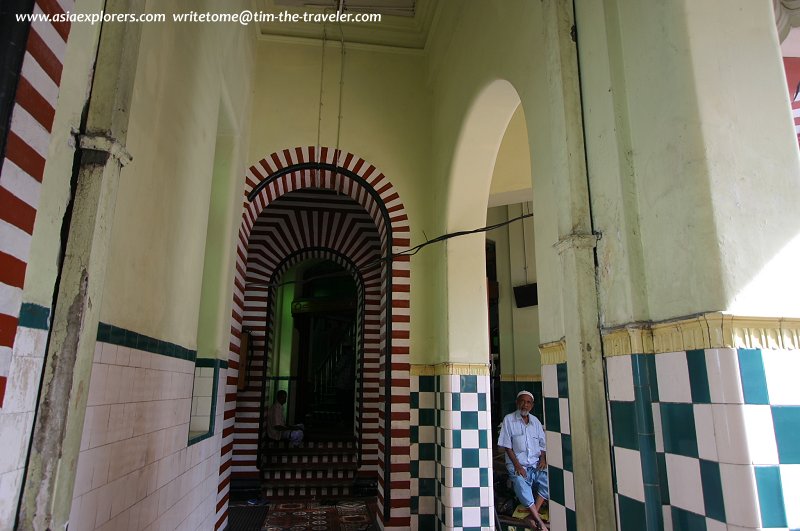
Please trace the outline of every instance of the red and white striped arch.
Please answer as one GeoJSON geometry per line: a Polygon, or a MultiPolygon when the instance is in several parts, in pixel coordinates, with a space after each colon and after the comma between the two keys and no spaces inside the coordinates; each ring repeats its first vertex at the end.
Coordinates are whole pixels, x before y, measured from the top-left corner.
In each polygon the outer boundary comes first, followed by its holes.
{"type": "MultiPolygon", "coordinates": [[[[243,220],[239,232],[231,327],[231,337],[222,440],[217,529],[227,525],[227,506],[233,454],[239,360],[239,343],[244,315],[249,240],[256,221],[264,209],[279,198],[292,191],[313,188],[333,190],[350,197],[364,208],[373,221],[380,238],[381,254],[397,253],[410,245],[408,220],[403,203],[388,178],[366,161],[354,155],[323,147],[318,150],[313,146],[288,149],[272,154],[250,167],[245,176],[243,220]],[[302,170],[283,175],[264,188],[251,203],[246,197],[263,179],[286,167],[307,162],[334,164],[356,174],[365,181],[365,185],[344,175],[328,171],[302,170]],[[370,193],[366,186],[376,192],[379,200],[370,193]],[[388,221],[384,218],[382,206],[388,213],[388,221]]],[[[378,366],[378,416],[380,429],[377,437],[379,481],[382,499],[384,488],[390,494],[391,519],[382,521],[384,528],[408,529],[410,522],[409,490],[410,486],[410,415],[409,404],[410,270],[409,257],[403,256],[390,261],[391,293],[386,293],[383,281],[378,311],[380,355],[378,366]],[[386,383],[391,380],[391,418],[385,410],[386,383]],[[384,353],[391,333],[391,360],[387,360],[384,353]],[[391,425],[391,443],[388,453],[385,427],[391,425]],[[390,484],[384,485],[384,471],[388,467],[390,484]],[[386,321],[391,313],[391,322],[386,321]]],[[[383,498],[378,505],[383,510],[383,498]]]]}
{"type": "Polygon", "coordinates": [[[319,190],[303,190],[291,192],[272,202],[260,215],[251,232],[248,245],[248,255],[242,326],[251,333],[252,355],[248,362],[248,386],[237,394],[234,436],[232,477],[258,478],[257,459],[259,415],[265,374],[271,374],[272,359],[263,357],[265,352],[272,352],[276,290],[270,286],[279,282],[288,267],[313,258],[326,258],[340,265],[356,277],[359,299],[364,304],[359,306],[359,324],[362,331],[364,395],[359,407],[361,426],[361,474],[378,474],[379,395],[380,339],[380,312],[382,277],[380,263],[380,240],[372,218],[350,197],[319,190]]]}
{"type": "MultiPolygon", "coordinates": [[[[17,88],[0,176],[0,408],[3,402],[22,301],[22,291],[45,165],[61,80],[67,41],[71,27],[69,22],[50,22],[38,20],[31,24],[17,88]]],[[[33,12],[53,15],[66,12],[73,8],[75,0],[36,0],[33,12]]]]}

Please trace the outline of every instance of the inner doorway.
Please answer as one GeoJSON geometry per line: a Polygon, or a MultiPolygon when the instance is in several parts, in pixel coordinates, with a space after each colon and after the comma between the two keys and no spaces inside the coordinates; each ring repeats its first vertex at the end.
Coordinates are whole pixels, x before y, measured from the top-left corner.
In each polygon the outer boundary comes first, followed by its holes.
{"type": "Polygon", "coordinates": [[[329,260],[307,262],[301,265],[302,270],[299,274],[299,285],[291,305],[291,311],[295,330],[298,336],[296,357],[298,381],[296,403],[296,418],[303,419],[307,435],[319,437],[332,435],[355,436],[356,384],[357,350],[359,339],[357,335],[357,288],[352,276],[340,266],[329,260]]]}

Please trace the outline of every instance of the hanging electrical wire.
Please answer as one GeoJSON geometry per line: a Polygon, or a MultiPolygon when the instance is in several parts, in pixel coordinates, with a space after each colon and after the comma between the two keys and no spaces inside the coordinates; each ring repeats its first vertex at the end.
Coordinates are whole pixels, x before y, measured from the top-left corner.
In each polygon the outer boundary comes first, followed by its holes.
{"type": "MultiPolygon", "coordinates": [[[[514,218],[499,223],[470,230],[458,231],[452,233],[448,233],[409,248],[372,261],[368,262],[359,268],[359,272],[363,274],[380,266],[384,263],[401,256],[414,256],[422,249],[430,245],[448,240],[457,237],[491,231],[510,224],[533,216],[532,212],[530,213],[524,213],[514,218]]],[[[319,275],[305,279],[301,281],[287,281],[279,283],[247,283],[246,286],[251,287],[279,287],[291,284],[301,284],[324,278],[339,276],[349,276],[349,273],[342,273],[338,272],[319,275]]]]}

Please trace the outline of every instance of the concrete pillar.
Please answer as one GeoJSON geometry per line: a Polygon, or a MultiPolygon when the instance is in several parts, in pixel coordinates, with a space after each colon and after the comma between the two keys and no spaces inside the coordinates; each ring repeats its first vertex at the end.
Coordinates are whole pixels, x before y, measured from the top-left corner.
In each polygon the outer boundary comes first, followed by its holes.
{"type": "MultiPolygon", "coordinates": [[[[92,365],[106,266],[107,253],[120,170],[131,159],[125,148],[129,108],[136,69],[141,26],[137,24],[109,23],[102,30],[84,133],[77,136],[80,158],[65,254],[57,287],[57,296],[47,351],[45,369],[17,526],[24,529],[64,529],[68,522],[92,365]]],[[[136,0],[111,0],[106,4],[105,13],[135,13],[143,11],[143,2],[136,0]]]]}
{"type": "MultiPolygon", "coordinates": [[[[800,482],[790,472],[797,462],[788,428],[800,422],[800,396],[784,375],[796,371],[800,306],[795,264],[800,256],[800,216],[794,205],[800,195],[800,163],[771,5],[738,0],[724,5],[689,0],[657,4],[620,0],[576,1],[576,7],[587,160],[595,231],[602,235],[597,244],[597,283],[603,341],[614,476],[614,502],[620,529],[657,529],[734,526],[743,529],[800,526],[800,516],[794,508],[800,482]]],[[[570,402],[575,392],[570,378],[570,402]]]]}
{"type": "MultiPolygon", "coordinates": [[[[560,140],[552,142],[555,154],[561,162],[561,172],[553,177],[553,186],[559,205],[557,222],[559,239],[555,246],[561,261],[561,303],[563,316],[566,369],[569,391],[569,422],[572,434],[575,512],[579,530],[610,529],[614,526],[614,511],[610,464],[608,451],[609,441],[598,312],[594,250],[596,239],[593,233],[585,162],[580,84],[574,28],[573,4],[570,0],[544,2],[547,71],[551,73],[546,95],[551,104],[551,136],[560,140]]],[[[546,402],[545,417],[547,423],[548,407],[546,402]]]]}

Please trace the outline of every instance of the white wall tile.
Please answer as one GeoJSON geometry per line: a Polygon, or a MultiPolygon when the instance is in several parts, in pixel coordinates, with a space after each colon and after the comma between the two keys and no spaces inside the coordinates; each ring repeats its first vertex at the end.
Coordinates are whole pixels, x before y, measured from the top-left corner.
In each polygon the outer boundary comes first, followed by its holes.
{"type": "Polygon", "coordinates": [[[655,443],[655,448],[657,452],[664,452],[663,428],[662,427],[660,411],[660,407],[659,403],[652,403],[651,406],[653,418],[654,427],[655,443]]]}
{"type": "Polygon", "coordinates": [[[34,412],[39,390],[40,379],[43,362],[42,358],[30,356],[15,356],[11,357],[6,390],[1,413],[34,412]]]}
{"type": "Polygon", "coordinates": [[[567,530],[566,513],[565,507],[561,505],[551,501],[549,505],[550,517],[550,528],[554,530],[567,530]]]}
{"type": "Polygon", "coordinates": [[[727,404],[712,404],[714,427],[719,462],[734,464],[746,464],[750,462],[749,454],[747,446],[746,425],[745,425],[743,405],[727,404]]]}
{"type": "Polygon", "coordinates": [[[15,519],[16,515],[18,499],[22,481],[23,469],[19,469],[10,471],[4,473],[0,473],[0,522],[4,527],[8,522],[8,528],[11,528],[15,519]]]}
{"type": "Polygon", "coordinates": [[[779,460],[773,421],[770,405],[743,405],[743,417],[746,430],[747,441],[750,463],[757,464],[777,464],[779,460]]]}
{"type": "Polygon", "coordinates": [[[543,397],[558,397],[557,378],[557,370],[556,365],[542,365],[542,381],[543,397]]]}
{"type": "MultiPolygon", "coordinates": [[[[615,447],[614,450],[616,477],[618,486],[618,493],[633,499],[644,502],[643,480],[640,455],[638,451],[628,449],[620,447],[615,447]]],[[[698,478],[699,476],[699,467],[698,469],[698,478]]]]}
{"type": "Polygon", "coordinates": [[[797,376],[800,372],[800,356],[797,351],[779,350],[762,350],[762,355],[769,397],[769,402],[773,405],[800,405],[800,386],[797,382],[797,376]]]}
{"type": "Polygon", "coordinates": [[[118,345],[113,344],[109,343],[103,343],[102,349],[101,358],[100,362],[105,364],[112,365],[117,365],[117,355],[118,345]]]}
{"type": "Polygon", "coordinates": [[[699,459],[666,453],[665,457],[669,487],[670,504],[695,513],[704,514],[704,501],[700,471],[699,459]]]}
{"type": "Polygon", "coordinates": [[[662,383],[658,386],[659,394],[659,401],[664,402],[692,403],[692,400],[687,361],[685,352],[676,352],[664,353],[655,355],[656,367],[658,382],[662,383]],[[668,385],[663,384],[668,381],[668,385]]]}
{"type": "Polygon", "coordinates": [[[547,447],[546,454],[547,464],[562,469],[564,468],[563,461],[563,456],[561,434],[559,433],[547,431],[546,434],[546,443],[547,447]]]}
{"type": "Polygon", "coordinates": [[[565,507],[575,511],[574,486],[574,475],[572,472],[564,470],[564,487],[565,503],[565,507]]]}
{"type": "Polygon", "coordinates": [[[739,404],[744,402],[740,376],[737,350],[729,348],[706,349],[705,354],[711,401],[715,403],[722,403],[739,404]]]}
{"type": "Polygon", "coordinates": [[[672,517],[671,506],[667,505],[662,506],[662,511],[664,522],[664,530],[673,530],[672,517]]]}
{"type": "Polygon", "coordinates": [[[0,453],[0,474],[5,474],[19,469],[24,467],[26,457],[28,448],[28,440],[33,420],[33,413],[27,412],[19,412],[17,413],[4,413],[0,414],[0,434],[2,434],[3,447],[0,453]]]}
{"type": "Polygon", "coordinates": [[[89,388],[89,392],[87,402],[88,406],[100,405],[105,403],[105,396],[107,383],[108,371],[109,366],[104,364],[94,363],[92,367],[89,388]]]}
{"type": "Polygon", "coordinates": [[[718,461],[717,444],[714,429],[713,413],[711,404],[694,404],[693,409],[699,458],[714,461],[718,461]]]}
{"type": "Polygon", "coordinates": [[[559,403],[559,416],[561,433],[566,434],[571,434],[570,423],[569,399],[565,398],[558,399],[559,403]]]}
{"type": "Polygon", "coordinates": [[[780,470],[787,521],[788,526],[793,529],[800,528],[800,464],[795,464],[791,465],[781,465],[780,470]]]}
{"type": "Polygon", "coordinates": [[[613,356],[606,359],[606,368],[609,400],[622,401],[634,401],[635,398],[634,393],[633,379],[631,361],[631,356],[613,356]]]}
{"type": "Polygon", "coordinates": [[[720,468],[721,481],[723,490],[723,498],[727,523],[752,528],[758,528],[760,524],[758,498],[753,468],[748,465],[738,465],[721,463],[720,468]]]}

